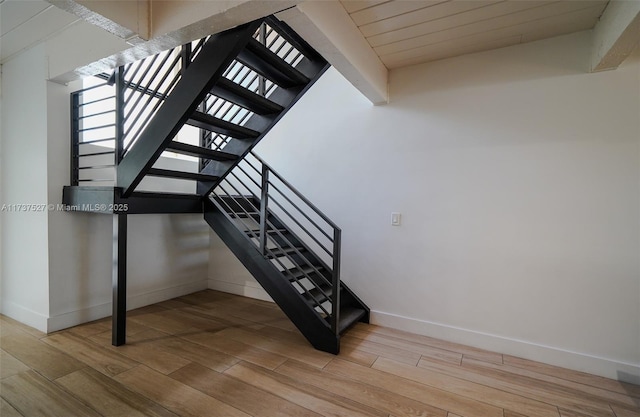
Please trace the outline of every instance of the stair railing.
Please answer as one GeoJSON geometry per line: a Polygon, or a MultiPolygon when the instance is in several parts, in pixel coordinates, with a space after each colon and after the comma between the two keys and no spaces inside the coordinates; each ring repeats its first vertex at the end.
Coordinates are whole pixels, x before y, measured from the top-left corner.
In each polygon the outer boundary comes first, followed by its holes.
{"type": "MultiPolygon", "coordinates": [[[[107,82],[99,85],[74,92],[71,97],[71,185],[95,181],[108,186],[115,185],[115,174],[103,175],[106,169],[113,171],[125,155],[134,145],[159,108],[181,78],[183,72],[199,53],[208,38],[207,37],[116,68],[112,74],[103,73],[96,76],[107,82]],[[88,155],[81,153],[89,142],[101,147],[88,155]],[[105,163],[105,154],[114,153],[114,162],[105,163]],[[110,116],[109,122],[97,125],[97,121],[102,120],[110,116]],[[101,110],[91,114],[89,104],[101,110]],[[103,106],[110,99],[108,109],[103,106]],[[102,97],[94,97],[99,91],[102,97]],[[96,137],[99,132],[105,137],[96,137]],[[84,173],[94,172],[93,176],[84,173]],[[95,162],[100,157],[100,164],[95,162]],[[106,151],[115,148],[114,152],[106,151]]],[[[264,22],[253,36],[293,67],[304,57],[277,29],[264,22]]],[[[267,97],[278,86],[238,61],[234,61],[224,74],[226,78],[256,93],[267,97]]],[[[199,110],[221,119],[242,125],[253,115],[250,111],[213,95],[207,95],[199,110]]],[[[200,146],[215,150],[222,150],[230,138],[224,135],[201,130],[200,146]]],[[[204,168],[208,160],[200,159],[200,169],[204,168]]]]}
{"type": "Polygon", "coordinates": [[[71,93],[71,113],[70,184],[74,186],[95,183],[106,186],[115,181],[115,166],[116,162],[114,158],[116,137],[116,98],[114,89],[106,82],[105,82],[71,93]]]}
{"type": "Polygon", "coordinates": [[[341,229],[301,193],[253,152],[250,152],[214,190],[210,198],[213,202],[245,235],[263,256],[272,260],[308,299],[312,300],[317,312],[328,319],[334,334],[339,335],[340,276],[341,229]],[[316,292],[312,293],[309,284],[322,280],[331,286],[330,294],[318,285],[314,285],[316,292]],[[295,247],[293,240],[303,242],[304,248],[295,247]],[[313,259],[320,259],[321,265],[316,265],[313,259]],[[286,231],[279,229],[279,224],[285,225],[286,231]],[[306,251],[312,252],[314,256],[307,255],[306,251]],[[328,306],[324,300],[330,300],[328,306]],[[306,277],[307,283],[302,282],[306,277]],[[330,274],[323,274],[323,270],[330,274]]]}
{"type": "MultiPolygon", "coordinates": [[[[272,26],[264,21],[253,37],[290,65],[295,67],[305,56],[272,26]]],[[[236,60],[229,67],[223,75],[226,78],[261,96],[268,97],[276,89],[277,85],[268,79],[260,75],[249,67],[236,60]]],[[[252,113],[242,107],[225,105],[226,101],[210,94],[205,100],[203,107],[205,112],[221,119],[242,125],[248,120],[252,113]]],[[[201,130],[200,146],[219,151],[229,142],[229,137],[222,134],[201,130]]],[[[209,161],[201,159],[200,165],[201,171],[209,161]]]]}

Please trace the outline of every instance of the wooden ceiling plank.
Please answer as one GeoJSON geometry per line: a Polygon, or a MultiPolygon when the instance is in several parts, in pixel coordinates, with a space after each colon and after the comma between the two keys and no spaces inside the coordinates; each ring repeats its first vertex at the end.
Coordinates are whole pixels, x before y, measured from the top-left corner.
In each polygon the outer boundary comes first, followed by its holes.
{"type": "Polygon", "coordinates": [[[348,13],[352,13],[383,3],[390,1],[391,0],[341,0],[342,5],[348,13]]]}
{"type": "Polygon", "coordinates": [[[597,7],[578,11],[509,27],[489,31],[479,34],[426,46],[417,50],[407,51],[403,54],[397,54],[380,57],[389,68],[396,68],[402,66],[423,62],[427,62],[459,55],[502,47],[497,45],[504,43],[511,45],[517,43],[523,43],[585,30],[593,26],[598,18],[597,7]],[[514,38],[518,38],[518,42],[512,43],[514,38]]]}
{"type": "Polygon", "coordinates": [[[387,61],[382,60],[388,68],[392,69],[425,63],[461,55],[479,52],[511,46],[515,45],[520,43],[520,35],[507,38],[500,39],[480,44],[468,45],[444,51],[431,52],[422,56],[418,56],[402,60],[391,59],[387,61]]]}
{"type": "Polygon", "coordinates": [[[325,57],[341,74],[367,97],[373,104],[385,104],[388,100],[388,71],[372,49],[340,3],[336,2],[306,2],[296,7],[277,13],[276,16],[287,23],[301,36],[309,41],[310,45],[325,57]]]}
{"type": "Polygon", "coordinates": [[[350,16],[357,26],[365,25],[370,23],[417,10],[435,5],[450,0],[397,0],[380,4],[351,14],[350,16]]]}
{"type": "Polygon", "coordinates": [[[504,28],[539,20],[572,13],[578,11],[588,9],[598,17],[606,5],[601,1],[562,1],[531,9],[469,24],[455,27],[447,30],[437,32],[395,43],[381,46],[373,49],[381,56],[423,47],[427,45],[450,40],[467,36],[479,34],[483,32],[504,28]]]}
{"type": "Polygon", "coordinates": [[[553,3],[555,0],[544,0],[540,1],[505,1],[443,18],[422,23],[405,28],[375,36],[369,37],[368,40],[373,47],[380,46],[397,42],[460,26],[498,17],[539,7],[553,3]]]}
{"type": "Polygon", "coordinates": [[[480,0],[476,1],[454,1],[442,3],[426,8],[421,9],[408,13],[371,23],[360,27],[361,31],[365,37],[370,37],[384,33],[390,32],[438,19],[481,8],[493,4],[502,2],[506,0],[480,0]]]}

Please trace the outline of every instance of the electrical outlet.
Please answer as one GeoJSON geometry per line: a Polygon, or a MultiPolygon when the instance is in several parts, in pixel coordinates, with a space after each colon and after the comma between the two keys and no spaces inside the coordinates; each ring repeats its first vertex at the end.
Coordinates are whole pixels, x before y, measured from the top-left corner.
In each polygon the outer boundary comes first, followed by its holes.
{"type": "Polygon", "coordinates": [[[400,226],[401,222],[401,213],[397,212],[392,212],[391,215],[391,225],[394,226],[400,226]]]}

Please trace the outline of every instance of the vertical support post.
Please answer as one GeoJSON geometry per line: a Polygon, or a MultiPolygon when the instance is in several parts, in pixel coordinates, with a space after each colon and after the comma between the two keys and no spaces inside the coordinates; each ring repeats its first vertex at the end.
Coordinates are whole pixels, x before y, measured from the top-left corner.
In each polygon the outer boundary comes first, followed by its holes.
{"type": "Polygon", "coordinates": [[[263,256],[266,255],[267,233],[268,197],[269,173],[269,169],[266,164],[262,164],[262,180],[261,189],[260,222],[260,236],[259,240],[260,250],[263,256]]]}
{"type": "Polygon", "coordinates": [[[80,93],[73,93],[71,96],[70,110],[71,118],[71,133],[70,156],[70,186],[77,186],[79,183],[79,152],[80,130],[80,119],[81,115],[80,100],[80,93]]]}
{"type": "Polygon", "coordinates": [[[127,281],[126,277],[127,267],[127,214],[113,214],[113,254],[112,277],[112,345],[117,346],[125,344],[126,340],[126,289],[127,281]]]}
{"type": "Polygon", "coordinates": [[[333,241],[334,245],[333,250],[332,291],[332,310],[331,325],[335,335],[339,335],[340,305],[340,274],[341,252],[341,229],[335,227],[333,241]]]}
{"type": "MultiPolygon", "coordinates": [[[[259,74],[258,81],[258,94],[262,96],[266,96],[266,78],[260,75],[259,74]]],[[[262,44],[266,46],[267,39],[266,38],[266,23],[263,22],[259,28],[259,37],[258,41],[262,44]]]]}
{"type": "Polygon", "coordinates": [[[182,45],[181,50],[182,70],[184,70],[191,64],[192,47],[191,43],[187,43],[187,44],[182,45]]]}
{"type": "MultiPolygon", "coordinates": [[[[115,136],[114,163],[116,167],[116,170],[124,155],[124,136],[125,114],[125,94],[126,88],[124,76],[124,67],[121,66],[116,68],[114,72],[115,78],[115,85],[116,89],[115,96],[115,108],[116,112],[115,116],[116,132],[115,136]]],[[[117,172],[116,174],[116,180],[117,178],[117,172]]]]}

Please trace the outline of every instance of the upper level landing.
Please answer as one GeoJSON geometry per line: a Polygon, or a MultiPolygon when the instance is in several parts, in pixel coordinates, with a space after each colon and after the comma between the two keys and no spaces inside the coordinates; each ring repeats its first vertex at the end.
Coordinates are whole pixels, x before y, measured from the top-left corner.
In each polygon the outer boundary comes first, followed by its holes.
{"type": "Polygon", "coordinates": [[[121,197],[121,188],[117,187],[97,186],[65,186],[63,190],[63,203],[68,211],[74,211],[104,214],[160,214],[183,213],[203,213],[203,202],[201,196],[194,194],[165,193],[137,191],[127,198],[121,197]]]}

